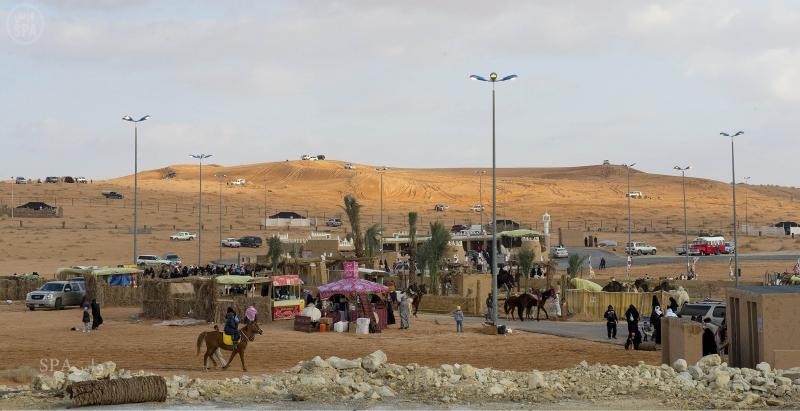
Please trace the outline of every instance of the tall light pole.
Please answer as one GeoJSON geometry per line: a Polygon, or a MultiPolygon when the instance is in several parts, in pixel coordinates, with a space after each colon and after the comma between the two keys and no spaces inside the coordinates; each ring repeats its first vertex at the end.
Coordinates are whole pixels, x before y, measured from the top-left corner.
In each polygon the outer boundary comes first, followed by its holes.
{"type": "Polygon", "coordinates": [[[219,182],[219,245],[218,243],[219,251],[219,260],[222,261],[222,233],[223,229],[222,222],[222,183],[228,176],[225,174],[214,174],[214,176],[218,178],[219,182]]]}
{"type": "MultiPolygon", "coordinates": [[[[481,233],[483,236],[483,214],[484,208],[482,200],[482,177],[486,174],[486,170],[480,170],[476,172],[479,176],[479,193],[480,217],[481,233]]],[[[483,242],[483,246],[485,249],[485,239],[483,242]]]]}
{"type": "Polygon", "coordinates": [[[688,241],[688,228],[686,195],[685,184],[685,172],[691,168],[691,166],[681,167],[676,165],[672,168],[681,172],[682,176],[683,205],[684,211],[684,217],[685,251],[687,267],[687,278],[689,278],[690,266],[689,248],[688,241]]]}
{"type": "Polygon", "coordinates": [[[133,264],[136,264],[138,255],[138,178],[138,123],[149,119],[151,115],[146,115],[135,121],[130,115],[126,115],[121,119],[134,124],[134,199],[134,204],[133,245],[133,264]]]}
{"type": "MultiPolygon", "coordinates": [[[[633,259],[633,246],[631,238],[632,225],[631,214],[631,201],[630,178],[630,169],[637,164],[636,163],[624,164],[623,165],[627,170],[627,185],[628,189],[627,193],[628,219],[628,241],[626,247],[626,251],[629,259],[633,259]]],[[[630,263],[626,267],[626,279],[630,279],[630,263]]]]}
{"type": "Polygon", "coordinates": [[[731,141],[731,156],[732,178],[732,189],[733,211],[733,228],[734,244],[737,244],[734,248],[734,269],[735,287],[738,288],[739,282],[739,276],[740,276],[738,264],[738,247],[736,223],[737,219],[736,214],[736,189],[735,166],[734,143],[734,138],[745,133],[743,131],[739,131],[731,135],[722,131],[720,134],[725,137],[730,137],[731,141]]]}
{"type": "Polygon", "coordinates": [[[383,172],[389,169],[385,166],[375,169],[379,172],[380,178],[380,225],[379,223],[380,231],[380,256],[379,267],[383,264],[384,255],[383,242],[383,197],[384,193],[383,182],[383,172]]]}
{"type": "Polygon", "coordinates": [[[201,154],[191,154],[190,157],[194,158],[199,160],[199,195],[198,218],[198,232],[197,236],[198,242],[198,261],[197,266],[200,267],[202,259],[201,257],[202,253],[201,249],[202,229],[202,164],[203,160],[212,156],[211,154],[199,153],[201,154]]]}
{"type": "MultiPolygon", "coordinates": [[[[748,212],[748,194],[749,193],[745,192],[745,236],[749,235],[749,231],[748,212]]],[[[751,177],[749,175],[748,177],[744,177],[741,181],[742,183],[747,184],[751,177]]],[[[733,245],[736,246],[736,244],[733,245]]]]}
{"type": "Polygon", "coordinates": [[[14,207],[15,209],[14,202],[14,187],[16,184],[16,179],[13,175],[11,178],[11,202],[10,206],[11,210],[11,220],[15,219],[14,218],[14,207]]]}
{"type": "Polygon", "coordinates": [[[499,79],[497,73],[491,72],[488,79],[477,75],[470,75],[469,79],[492,83],[492,209],[492,254],[491,258],[492,274],[492,320],[493,324],[497,324],[498,305],[497,300],[498,295],[497,274],[497,248],[496,227],[497,223],[496,214],[496,146],[495,142],[496,138],[496,129],[495,125],[496,121],[495,110],[495,83],[512,80],[518,77],[514,74],[503,77],[499,79]]]}
{"type": "Polygon", "coordinates": [[[267,220],[268,216],[267,209],[267,196],[268,190],[267,181],[265,178],[264,182],[265,188],[264,194],[265,192],[264,201],[264,228],[266,231],[267,220]]]}

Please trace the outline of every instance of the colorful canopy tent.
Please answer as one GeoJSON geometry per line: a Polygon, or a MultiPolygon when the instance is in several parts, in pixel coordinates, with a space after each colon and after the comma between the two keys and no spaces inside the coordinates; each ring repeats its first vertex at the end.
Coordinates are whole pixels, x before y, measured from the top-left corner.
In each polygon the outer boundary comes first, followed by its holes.
{"type": "Polygon", "coordinates": [[[498,233],[499,236],[506,237],[516,238],[525,237],[542,237],[545,235],[542,233],[537,231],[526,229],[519,229],[515,230],[505,231],[498,233]]]}
{"type": "Polygon", "coordinates": [[[335,282],[323,285],[318,287],[321,298],[328,298],[336,294],[352,295],[353,294],[382,293],[388,292],[388,287],[377,283],[358,278],[346,278],[335,282]]]}
{"type": "Polygon", "coordinates": [[[591,281],[579,278],[574,278],[570,280],[570,284],[577,289],[582,289],[587,291],[598,292],[602,291],[602,287],[598,284],[591,281]]]}
{"type": "Polygon", "coordinates": [[[244,275],[245,276],[239,275],[221,275],[214,278],[218,284],[225,285],[239,285],[250,284],[253,277],[248,276],[244,275]]]}
{"type": "Polygon", "coordinates": [[[277,276],[271,276],[272,280],[273,286],[302,285],[305,284],[298,275],[279,275],[277,276]]]}
{"type": "Polygon", "coordinates": [[[98,277],[102,276],[107,277],[107,283],[112,286],[130,286],[134,284],[134,275],[142,274],[142,270],[136,268],[120,267],[106,267],[92,270],[91,274],[98,277]]]}

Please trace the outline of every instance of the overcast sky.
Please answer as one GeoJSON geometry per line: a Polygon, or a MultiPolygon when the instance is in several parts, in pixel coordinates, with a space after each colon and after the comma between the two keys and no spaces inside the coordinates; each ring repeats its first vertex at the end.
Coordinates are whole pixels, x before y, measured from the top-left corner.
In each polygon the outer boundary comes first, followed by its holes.
{"type": "Polygon", "coordinates": [[[736,178],[751,176],[750,183],[796,186],[800,171],[798,130],[800,119],[800,3],[794,1],[426,1],[244,1],[236,2],[160,1],[1,1],[0,17],[7,30],[1,30],[0,164],[6,176],[79,175],[97,179],[133,174],[133,127],[120,117],[152,115],[139,129],[139,170],[190,163],[189,153],[212,153],[211,163],[229,165],[298,159],[301,154],[325,154],[327,158],[393,167],[491,167],[491,85],[467,80],[469,74],[518,74],[520,79],[497,85],[497,167],[540,167],[637,162],[637,170],[674,175],[673,165],[693,165],[690,175],[730,182],[731,176],[730,141],[718,133],[744,131],[736,140],[736,178]]]}

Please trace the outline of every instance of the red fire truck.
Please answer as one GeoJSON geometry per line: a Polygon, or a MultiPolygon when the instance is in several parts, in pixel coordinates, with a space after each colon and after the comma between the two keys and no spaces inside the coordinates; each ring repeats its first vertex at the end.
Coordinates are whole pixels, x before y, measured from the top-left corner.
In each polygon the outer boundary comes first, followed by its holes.
{"type": "Polygon", "coordinates": [[[690,245],[689,252],[690,255],[718,255],[726,252],[724,236],[702,236],[694,239],[690,245]]]}

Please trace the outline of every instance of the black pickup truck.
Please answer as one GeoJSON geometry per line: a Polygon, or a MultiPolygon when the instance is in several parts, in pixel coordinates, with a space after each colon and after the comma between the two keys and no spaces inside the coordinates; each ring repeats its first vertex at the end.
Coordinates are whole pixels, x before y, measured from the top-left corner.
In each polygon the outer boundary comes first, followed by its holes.
{"type": "Polygon", "coordinates": [[[105,191],[101,193],[105,198],[116,199],[121,199],[124,197],[121,193],[113,191],[105,191]]]}

